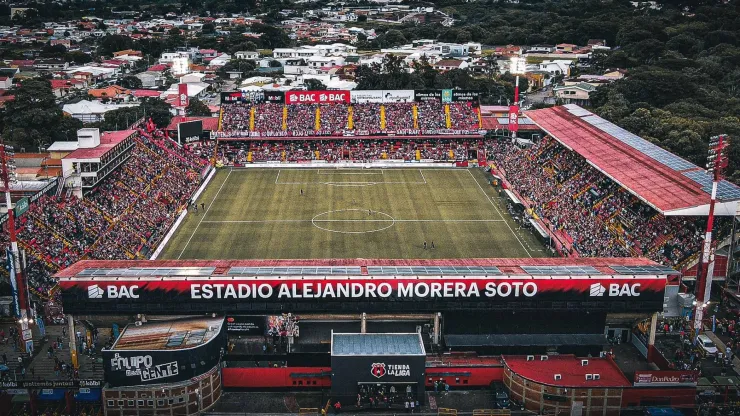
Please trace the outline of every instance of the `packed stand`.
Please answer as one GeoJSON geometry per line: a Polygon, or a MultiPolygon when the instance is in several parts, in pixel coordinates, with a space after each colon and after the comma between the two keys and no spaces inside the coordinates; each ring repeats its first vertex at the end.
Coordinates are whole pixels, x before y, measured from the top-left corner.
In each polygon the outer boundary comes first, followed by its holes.
{"type": "Polygon", "coordinates": [[[320,130],[316,133],[323,136],[342,135],[347,128],[348,118],[348,106],[337,104],[319,104],[320,120],[320,130]]]}
{"type": "MultiPolygon", "coordinates": [[[[199,184],[199,160],[187,154],[181,158],[172,157],[169,150],[153,142],[145,136],[137,141],[127,160],[104,180],[102,184],[81,200],[72,196],[44,196],[32,203],[27,213],[16,220],[20,246],[28,252],[27,267],[29,290],[43,299],[55,299],[52,290],[55,284],[52,274],[84,258],[113,259],[135,258],[151,251],[164,235],[199,184]]],[[[2,233],[3,239],[7,244],[7,233],[2,233]]]]}
{"type": "Polygon", "coordinates": [[[353,110],[353,123],[355,131],[362,132],[366,135],[376,134],[381,132],[381,116],[380,107],[375,104],[356,104],[352,106],[353,110]]]}
{"type": "Polygon", "coordinates": [[[426,101],[417,103],[417,122],[419,130],[431,130],[446,129],[446,119],[444,111],[444,106],[439,101],[426,101]]]}
{"type": "Polygon", "coordinates": [[[667,265],[675,266],[699,249],[702,240],[701,225],[693,219],[663,216],[609,179],[587,163],[585,159],[576,153],[568,150],[551,138],[547,137],[531,148],[522,149],[507,141],[487,141],[487,154],[505,174],[506,179],[517,193],[525,199],[538,216],[549,221],[554,229],[564,232],[572,241],[572,248],[581,256],[644,256],[667,265]]]}
{"type": "MultiPolygon", "coordinates": [[[[251,104],[235,103],[223,107],[224,109],[221,121],[221,131],[226,135],[234,137],[239,136],[248,135],[249,131],[250,123],[251,104]]],[[[264,115],[270,113],[271,106],[283,107],[281,105],[273,104],[265,104],[260,107],[260,115],[256,116],[255,123],[257,124],[264,119],[264,115]]],[[[257,131],[266,131],[274,128],[275,124],[267,123],[267,130],[262,130],[257,126],[257,131]]],[[[280,126],[282,123],[282,109],[280,115],[280,126]]],[[[264,123],[261,123],[261,127],[264,127],[264,123]]]]}
{"type": "Polygon", "coordinates": [[[457,102],[449,104],[451,128],[458,130],[475,130],[479,129],[479,121],[477,113],[471,102],[457,102]]]}
{"type": "Polygon", "coordinates": [[[410,130],[414,129],[413,110],[413,103],[388,103],[384,105],[385,110],[386,130],[396,131],[403,130],[410,130]]]}
{"type": "Polygon", "coordinates": [[[371,135],[386,132],[398,134],[416,135],[423,131],[425,135],[431,132],[448,130],[445,109],[449,105],[450,130],[478,130],[478,115],[472,102],[459,102],[444,104],[438,101],[426,101],[415,103],[367,103],[347,105],[342,103],[324,104],[290,104],[286,105],[273,103],[245,104],[239,103],[222,105],[223,115],[219,137],[250,137],[250,124],[251,110],[254,109],[254,131],[264,136],[337,136],[348,132],[349,109],[352,108],[353,128],[350,135],[371,135]],[[316,112],[318,108],[320,127],[316,130],[316,112]],[[286,130],[282,130],[284,113],[286,112],[286,130]],[[385,121],[385,128],[381,130],[383,110],[385,121]],[[417,109],[417,122],[414,121],[414,109],[415,105],[417,109]]]}
{"type": "Polygon", "coordinates": [[[279,141],[257,141],[231,142],[219,144],[219,156],[225,165],[239,165],[251,162],[255,163],[266,162],[302,162],[321,160],[329,162],[350,161],[362,163],[384,160],[415,160],[418,152],[421,160],[443,162],[468,160],[470,156],[474,155],[483,147],[482,143],[474,141],[447,139],[405,140],[392,141],[385,139],[351,139],[353,140],[279,141]],[[251,152],[251,160],[247,157],[251,152]]]}
{"type": "Polygon", "coordinates": [[[315,131],[316,111],[318,105],[312,104],[307,105],[301,104],[289,104],[287,107],[287,131],[293,136],[306,136],[313,135],[315,131]]]}

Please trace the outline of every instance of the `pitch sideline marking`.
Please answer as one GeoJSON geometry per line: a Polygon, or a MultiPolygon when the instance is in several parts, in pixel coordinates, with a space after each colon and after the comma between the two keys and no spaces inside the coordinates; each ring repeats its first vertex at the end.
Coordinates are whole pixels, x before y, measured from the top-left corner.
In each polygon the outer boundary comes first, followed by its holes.
{"type": "Polygon", "coordinates": [[[280,168],[278,171],[278,172],[275,182],[276,186],[278,183],[279,177],[281,172],[280,168]]]}
{"type": "Polygon", "coordinates": [[[422,169],[419,169],[419,171],[424,182],[424,184],[427,184],[427,182],[424,176],[422,169]]]}
{"type": "Polygon", "coordinates": [[[219,188],[216,194],[207,208],[205,213],[204,213],[190,237],[187,241],[185,245],[177,259],[179,260],[182,256],[189,245],[189,244],[196,233],[199,227],[210,210],[225,184],[233,171],[233,169],[230,169],[229,172],[219,188]]]}
{"type": "Polygon", "coordinates": [[[513,230],[509,224],[505,219],[498,208],[496,206],[475,177],[468,168],[468,172],[475,182],[488,201],[494,208],[501,218],[505,222],[507,227],[520,244],[530,258],[532,258],[531,254],[519,237],[513,230]]]}

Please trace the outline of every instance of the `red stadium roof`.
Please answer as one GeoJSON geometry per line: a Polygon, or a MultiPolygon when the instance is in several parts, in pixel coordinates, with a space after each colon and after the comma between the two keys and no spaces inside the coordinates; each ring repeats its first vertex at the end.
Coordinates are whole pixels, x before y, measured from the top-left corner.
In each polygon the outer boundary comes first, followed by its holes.
{"type": "Polygon", "coordinates": [[[506,367],[514,373],[528,380],[536,383],[561,387],[584,388],[596,387],[600,388],[631,387],[632,385],[611,358],[582,358],[588,361],[588,365],[582,365],[581,358],[570,355],[559,355],[557,356],[548,356],[548,359],[543,361],[537,355],[533,361],[527,361],[527,356],[504,356],[503,360],[506,367]],[[599,374],[599,380],[586,380],[586,374],[599,374]],[[559,373],[562,378],[556,381],[553,376],[559,373]]]}
{"type": "Polygon", "coordinates": [[[202,120],[203,124],[203,130],[212,131],[217,131],[218,127],[218,122],[219,118],[217,117],[198,116],[196,117],[177,116],[172,118],[170,124],[166,128],[166,130],[177,130],[179,124],[185,122],[193,121],[202,120]]]}
{"type": "MultiPolygon", "coordinates": [[[[576,105],[568,105],[526,112],[527,116],[541,129],[565,146],[583,156],[590,164],[643,201],[665,215],[707,215],[711,188],[711,179],[703,169],[611,123],[576,105]]],[[[734,215],[740,195],[740,188],[724,180],[719,187],[717,207],[715,213],[719,215],[734,215]]]]}
{"type": "Polygon", "coordinates": [[[628,257],[624,258],[488,258],[462,259],[296,259],[232,260],[82,260],[57,273],[55,278],[74,277],[86,269],[165,268],[200,267],[214,267],[213,275],[225,274],[231,267],[292,267],[301,266],[308,267],[353,266],[365,267],[372,266],[397,266],[496,267],[504,274],[529,275],[522,267],[538,266],[543,267],[563,266],[576,267],[594,267],[600,274],[611,275],[627,274],[613,268],[619,266],[642,268],[658,267],[651,274],[679,275],[677,271],[665,267],[647,258],[628,257]]]}

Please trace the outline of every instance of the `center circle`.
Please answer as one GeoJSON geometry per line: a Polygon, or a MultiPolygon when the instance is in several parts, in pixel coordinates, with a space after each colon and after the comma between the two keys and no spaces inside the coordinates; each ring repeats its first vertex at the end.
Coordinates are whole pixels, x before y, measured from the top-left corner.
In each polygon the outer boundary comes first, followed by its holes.
{"type": "Polygon", "coordinates": [[[361,234],[377,232],[385,230],[395,225],[395,219],[390,215],[384,212],[365,209],[353,208],[355,209],[346,209],[329,211],[321,213],[313,217],[311,221],[315,227],[325,231],[346,234],[361,234]]]}

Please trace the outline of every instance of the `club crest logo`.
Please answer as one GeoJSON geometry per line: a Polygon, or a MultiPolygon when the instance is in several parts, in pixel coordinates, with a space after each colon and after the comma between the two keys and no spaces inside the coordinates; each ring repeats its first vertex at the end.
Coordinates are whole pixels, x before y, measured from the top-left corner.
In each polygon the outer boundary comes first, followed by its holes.
{"type": "Polygon", "coordinates": [[[385,363],[373,363],[371,367],[371,374],[377,378],[379,378],[383,377],[386,373],[386,367],[385,363]]]}

